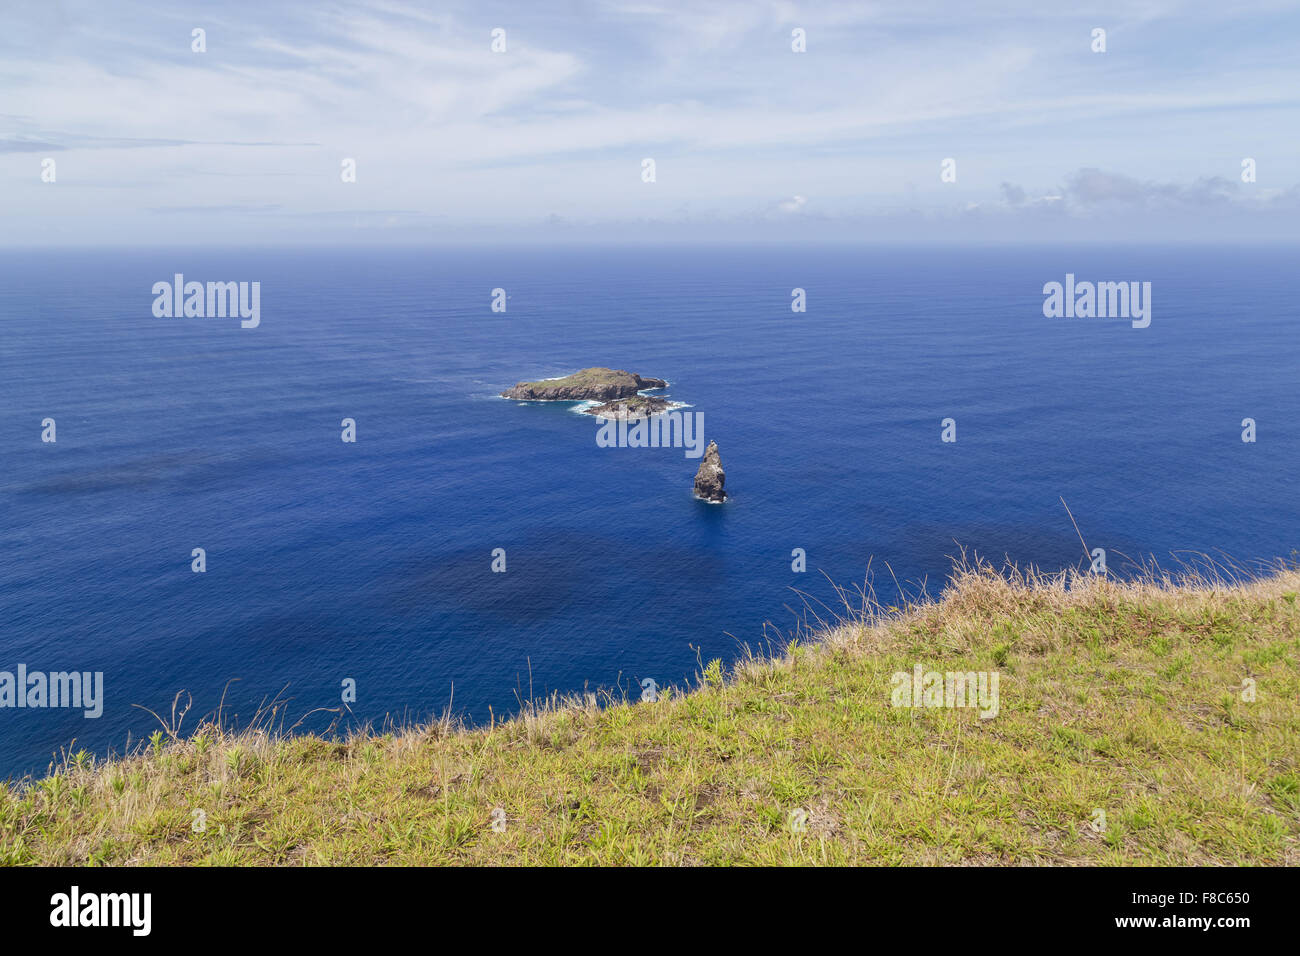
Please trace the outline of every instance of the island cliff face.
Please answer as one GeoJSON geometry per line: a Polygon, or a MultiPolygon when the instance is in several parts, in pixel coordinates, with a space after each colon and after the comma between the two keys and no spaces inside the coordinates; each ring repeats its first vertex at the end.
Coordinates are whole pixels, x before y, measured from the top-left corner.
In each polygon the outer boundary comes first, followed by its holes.
{"type": "Polygon", "coordinates": [[[725,473],[721,464],[716,442],[710,440],[694,480],[694,492],[696,496],[711,502],[722,502],[726,500],[725,483],[725,473]]]}
{"type": "Polygon", "coordinates": [[[586,401],[590,400],[607,402],[636,396],[640,390],[665,388],[668,382],[654,378],[647,378],[622,370],[615,370],[599,367],[585,369],[563,378],[549,381],[533,382],[521,382],[501,393],[506,398],[528,401],[586,401]]]}

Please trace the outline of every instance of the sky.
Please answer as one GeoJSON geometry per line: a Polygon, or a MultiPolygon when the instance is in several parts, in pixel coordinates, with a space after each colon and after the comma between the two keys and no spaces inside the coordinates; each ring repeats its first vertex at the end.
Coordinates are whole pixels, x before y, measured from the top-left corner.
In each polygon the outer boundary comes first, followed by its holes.
{"type": "Polygon", "coordinates": [[[1300,4],[1264,0],[1073,2],[1030,0],[787,3],[782,0],[522,0],[457,3],[368,0],[305,3],[6,0],[0,15],[0,246],[63,246],[191,243],[414,244],[437,242],[795,239],[898,240],[1174,239],[1300,240],[1300,4]],[[1242,181],[1246,159],[1254,160],[1255,182],[1242,181]],[[1105,52],[1094,52],[1096,28],[1105,30],[1105,52]],[[804,31],[805,52],[793,50],[795,30],[804,31]],[[504,31],[504,52],[493,51],[494,31],[504,31]],[[355,162],[355,181],[344,181],[344,161],[355,162]]]}

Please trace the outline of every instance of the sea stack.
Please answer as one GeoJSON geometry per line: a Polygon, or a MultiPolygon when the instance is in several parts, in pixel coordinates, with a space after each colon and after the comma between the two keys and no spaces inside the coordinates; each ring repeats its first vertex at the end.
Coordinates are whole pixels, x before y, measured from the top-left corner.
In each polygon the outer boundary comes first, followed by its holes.
{"type": "Polygon", "coordinates": [[[725,473],[721,464],[716,442],[710,440],[694,480],[694,492],[696,496],[707,501],[718,503],[725,501],[727,495],[724,490],[725,473]]]}

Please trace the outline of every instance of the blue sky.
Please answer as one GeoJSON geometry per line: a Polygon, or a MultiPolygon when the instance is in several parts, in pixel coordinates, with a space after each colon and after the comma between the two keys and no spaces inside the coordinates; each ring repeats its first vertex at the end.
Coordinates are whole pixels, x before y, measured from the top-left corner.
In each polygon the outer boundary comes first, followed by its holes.
{"type": "Polygon", "coordinates": [[[480,2],[218,3],[52,2],[0,12],[0,243],[11,245],[189,242],[423,243],[469,240],[823,238],[868,239],[1300,239],[1300,7],[1276,2],[894,2],[480,2]],[[356,160],[356,183],[340,181],[342,159],[356,160]],[[806,30],[807,53],[791,51],[793,29],[806,30]],[[1241,182],[1241,162],[1255,159],[1257,182],[1241,182]],[[1106,53],[1092,52],[1092,30],[1106,29],[1106,53]],[[206,53],[190,50],[195,27],[206,30],[206,53]],[[956,160],[956,182],[941,182],[941,162],[956,160]],[[656,160],[656,182],[641,181],[644,158],[656,160]],[[493,29],[505,29],[506,52],[491,51],[493,29]],[[45,159],[55,160],[55,183],[41,182],[45,159]]]}

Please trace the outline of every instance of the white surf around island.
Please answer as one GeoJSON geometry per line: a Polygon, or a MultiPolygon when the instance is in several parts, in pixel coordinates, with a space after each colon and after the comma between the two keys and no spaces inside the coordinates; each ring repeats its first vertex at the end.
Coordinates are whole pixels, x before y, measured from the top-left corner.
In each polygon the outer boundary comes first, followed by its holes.
{"type": "MultiPolygon", "coordinates": [[[[652,418],[673,411],[695,407],[689,403],[669,401],[666,407],[651,414],[652,418]]],[[[588,414],[587,409],[608,404],[608,402],[587,400],[578,403],[570,411],[581,414],[588,414]]],[[[611,416],[594,415],[590,416],[601,419],[609,419],[611,416]]]]}
{"type": "MultiPolygon", "coordinates": [[[[520,407],[535,405],[554,404],[569,404],[573,406],[569,411],[578,414],[588,414],[587,409],[604,405],[617,400],[539,399],[517,400],[496,392],[493,397],[514,402],[520,407]]],[[[652,417],[672,411],[695,407],[693,404],[669,400],[666,408],[654,413],[652,417]]],[[[664,391],[672,386],[672,382],[665,380],[665,386],[638,390],[635,394],[642,397],[656,397],[649,393],[664,391]]],[[[561,380],[571,376],[559,376],[548,378],[541,378],[534,381],[540,382],[561,380]]],[[[606,416],[591,416],[602,419],[606,416]]]]}
{"type": "MultiPolygon", "coordinates": [[[[558,399],[537,399],[521,401],[496,394],[490,397],[505,400],[512,401],[519,407],[552,404],[571,404],[570,413],[585,414],[587,409],[607,404],[607,401],[593,400],[558,399]]],[[[671,411],[696,407],[690,403],[669,401],[667,407],[653,414],[658,415],[671,411]]],[[[639,391],[637,395],[643,395],[639,391]]]]}

